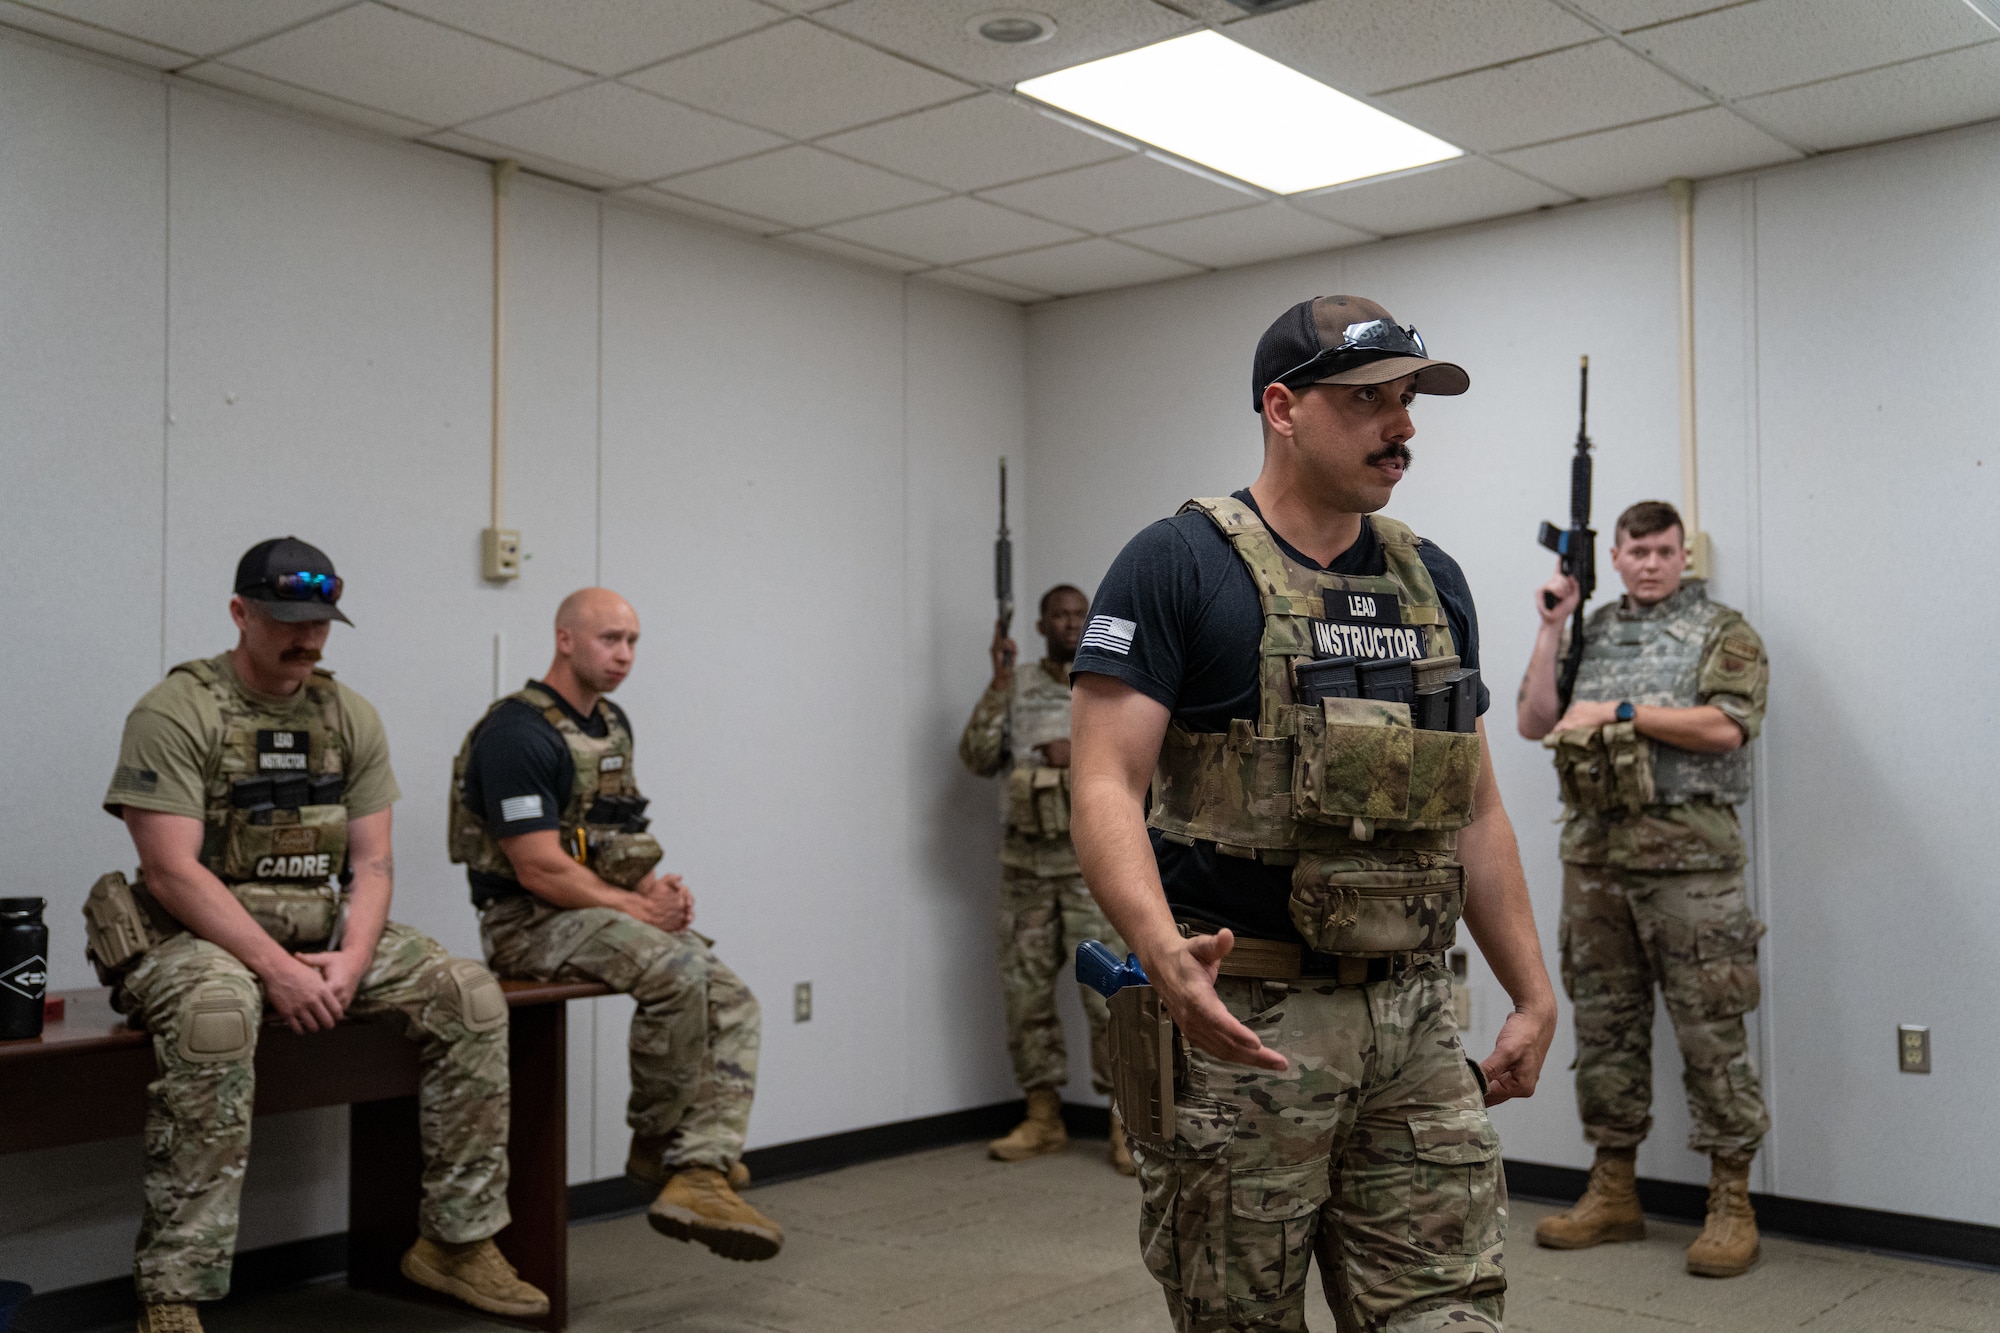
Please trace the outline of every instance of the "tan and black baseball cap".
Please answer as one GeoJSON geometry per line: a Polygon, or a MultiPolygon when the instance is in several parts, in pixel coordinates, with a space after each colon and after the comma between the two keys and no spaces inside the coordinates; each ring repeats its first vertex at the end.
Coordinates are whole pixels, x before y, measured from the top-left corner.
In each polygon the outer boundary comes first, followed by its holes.
{"type": "Polygon", "coordinates": [[[1337,295],[1314,298],[1295,305],[1274,321],[1260,338],[1253,363],[1253,409],[1261,413],[1263,390],[1273,382],[1297,389],[1318,383],[1361,385],[1385,383],[1414,373],[1416,392],[1437,395],[1458,395],[1469,389],[1469,375],[1457,364],[1429,358],[1422,340],[1413,327],[1400,326],[1382,305],[1357,296],[1337,295]]]}

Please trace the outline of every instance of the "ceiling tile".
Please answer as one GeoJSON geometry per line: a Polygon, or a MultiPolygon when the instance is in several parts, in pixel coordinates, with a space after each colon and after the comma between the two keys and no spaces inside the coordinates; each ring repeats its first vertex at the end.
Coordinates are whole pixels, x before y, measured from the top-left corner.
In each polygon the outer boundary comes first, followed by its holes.
{"type": "Polygon", "coordinates": [[[1569,196],[1480,158],[1463,158],[1437,166],[1289,199],[1293,206],[1379,234],[1394,235],[1439,228],[1490,217],[1503,216],[1570,201],[1569,196]]]}
{"type": "Polygon", "coordinates": [[[1356,94],[1375,93],[1597,39],[1601,32],[1544,0],[1483,0],[1470,6],[1462,0],[1319,0],[1233,25],[1227,36],[1335,87],[1356,94]]]}
{"type": "Polygon", "coordinates": [[[988,95],[937,107],[819,141],[821,146],[958,190],[973,190],[1128,155],[1126,148],[1071,127],[1003,95],[988,95]]]}
{"type": "Polygon", "coordinates": [[[843,0],[763,0],[775,8],[794,13],[809,13],[843,3],[843,0]]]}
{"type": "Polygon", "coordinates": [[[383,133],[406,138],[421,134],[428,128],[421,123],[265,78],[215,62],[202,62],[180,71],[182,77],[199,83],[232,90],[263,101],[287,106],[383,133]]]}
{"type": "Polygon", "coordinates": [[[797,138],[818,136],[970,94],[971,87],[805,22],[793,20],[630,75],[625,81],[690,104],[797,138]]]}
{"type": "Polygon", "coordinates": [[[2000,41],[1963,50],[1743,101],[1741,108],[1779,133],[1817,149],[1835,149],[2000,117],[2000,41]]]}
{"type": "Polygon", "coordinates": [[[756,217],[670,194],[650,187],[641,186],[619,191],[613,196],[653,210],[666,212],[734,230],[765,236],[791,230],[790,224],[756,217]]]}
{"type": "Polygon", "coordinates": [[[854,244],[832,237],[812,232],[797,232],[778,238],[779,243],[797,247],[872,267],[906,273],[930,267],[926,262],[854,244]]]}
{"type": "Polygon", "coordinates": [[[1487,152],[1517,147],[1655,117],[1704,105],[1706,100],[1607,38],[1598,42],[1412,88],[1381,99],[1386,108],[1450,142],[1487,152]]]}
{"type": "Polygon", "coordinates": [[[884,47],[975,82],[1009,86],[1026,78],[1139,47],[1200,28],[1200,23],[1147,0],[1035,0],[1021,7],[987,0],[851,0],[821,15],[824,22],[884,47]],[[1026,45],[999,45],[976,36],[965,25],[974,15],[1016,6],[1055,18],[1058,28],[1050,39],[1026,45]]]}
{"type": "Polygon", "coordinates": [[[352,0],[200,0],[200,4],[179,0],[33,0],[33,7],[176,50],[202,55],[214,54],[340,8],[352,0]]]}
{"type": "Polygon", "coordinates": [[[562,161],[570,162],[624,181],[650,180],[745,156],[784,144],[781,138],[614,83],[599,83],[462,125],[463,132],[562,161]]]}
{"type": "Polygon", "coordinates": [[[38,35],[71,45],[158,69],[171,69],[190,63],[188,53],[173,50],[4,0],[0,0],[0,26],[38,35]]]}
{"type": "Polygon", "coordinates": [[[572,70],[372,4],[363,4],[232,53],[226,64],[433,125],[450,125],[561,91],[585,80],[572,70]]]}
{"type": "Polygon", "coordinates": [[[672,178],[663,184],[670,192],[758,216],[768,216],[806,228],[920,202],[944,193],[932,187],[809,147],[796,146],[765,155],[672,178]]]}
{"type": "Polygon", "coordinates": [[[1103,239],[1090,239],[1047,249],[961,266],[968,272],[1063,295],[1163,280],[1201,272],[1197,267],[1103,239]]]}
{"type": "Polygon", "coordinates": [[[1368,233],[1298,211],[1280,203],[1271,204],[1122,233],[1119,238],[1205,267],[1222,268],[1332,249],[1374,239],[1368,233]]]}
{"type": "Polygon", "coordinates": [[[1051,293],[1041,292],[952,269],[933,269],[919,276],[918,281],[936,282],[960,289],[1020,304],[1049,300],[1051,293]]]}
{"type": "Polygon", "coordinates": [[[1710,108],[1500,155],[1499,161],[1583,197],[1601,197],[1658,186],[1675,177],[1702,178],[1798,159],[1801,154],[1721,107],[1710,108]]]}
{"type": "Polygon", "coordinates": [[[1649,29],[1633,36],[1632,41],[1676,70],[1722,96],[1738,98],[1833,77],[1995,38],[1995,29],[1958,0],[1761,0],[1754,3],[1649,29]]]}
{"type": "Polygon", "coordinates": [[[1232,188],[1139,153],[1116,161],[1077,169],[983,192],[983,198],[1090,231],[1108,232],[1241,207],[1260,198],[1249,191],[1232,188]]]}
{"type": "Polygon", "coordinates": [[[599,74],[615,74],[650,64],[781,20],[781,16],[751,0],[565,0],[560,5],[541,0],[395,0],[396,6],[476,34],[599,74]]]}
{"type": "Polygon", "coordinates": [[[518,149],[454,131],[440,131],[424,137],[419,142],[490,162],[513,159],[524,169],[589,189],[603,189],[621,184],[620,179],[589,170],[575,164],[546,158],[518,149]]]}
{"type": "Polygon", "coordinates": [[[978,200],[960,197],[939,201],[825,228],[830,234],[942,264],[951,264],[1081,238],[1077,231],[978,200]]]}
{"type": "Polygon", "coordinates": [[[1577,0],[1578,7],[1623,33],[1653,24],[1671,21],[1697,14],[1754,2],[1754,0],[1577,0]]]}

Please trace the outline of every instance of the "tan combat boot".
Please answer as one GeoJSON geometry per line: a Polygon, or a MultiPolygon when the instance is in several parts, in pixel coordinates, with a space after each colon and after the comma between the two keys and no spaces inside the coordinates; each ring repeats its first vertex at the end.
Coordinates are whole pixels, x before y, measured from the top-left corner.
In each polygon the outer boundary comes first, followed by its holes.
{"type": "Polygon", "coordinates": [[[1688,1273],[1709,1277],[1730,1277],[1744,1274],[1760,1257],[1760,1241],[1749,1193],[1748,1175],[1751,1157],[1714,1156],[1705,1224],[1701,1235],[1688,1247],[1686,1263],[1688,1273]]]}
{"type": "Polygon", "coordinates": [[[1034,1088],[1026,1091],[1027,1118],[1007,1135],[988,1144],[989,1157],[998,1161],[1015,1162],[1064,1151],[1069,1140],[1061,1118],[1060,1096],[1054,1088],[1034,1088]]]}
{"type": "Polygon", "coordinates": [[[1635,1167],[1636,1149],[1598,1149],[1585,1194],[1567,1212],[1545,1218],[1536,1226],[1535,1239],[1539,1246],[1560,1249],[1581,1249],[1609,1242],[1639,1241],[1645,1238],[1645,1223],[1636,1190],[1635,1167]]]}
{"type": "Polygon", "coordinates": [[[783,1228],[738,1197],[722,1171],[705,1167],[689,1167],[675,1170],[648,1211],[648,1222],[656,1231],[675,1239],[702,1243],[722,1258],[745,1261],[765,1260],[777,1255],[783,1244],[783,1228]]]}
{"type": "Polygon", "coordinates": [[[137,1333],[204,1333],[194,1303],[149,1303],[141,1306],[136,1325],[137,1333]]]}
{"type": "Polygon", "coordinates": [[[1121,1119],[1114,1109],[1110,1116],[1110,1133],[1109,1160],[1119,1174],[1130,1177],[1137,1174],[1136,1165],[1130,1153],[1121,1119]]]}
{"type": "Polygon", "coordinates": [[[520,1318],[544,1315],[550,1310],[549,1298],[541,1290],[522,1280],[491,1239],[462,1243],[437,1242],[421,1236],[401,1260],[400,1270],[408,1280],[489,1313],[520,1318]]]}
{"type": "MultiPolygon", "coordinates": [[[[634,1133],[624,1172],[627,1178],[656,1191],[664,1186],[671,1171],[664,1165],[664,1153],[669,1141],[668,1136],[645,1136],[634,1133]]],[[[748,1167],[740,1160],[730,1163],[727,1173],[728,1184],[733,1190],[740,1191],[751,1185],[752,1176],[748,1167]]]]}

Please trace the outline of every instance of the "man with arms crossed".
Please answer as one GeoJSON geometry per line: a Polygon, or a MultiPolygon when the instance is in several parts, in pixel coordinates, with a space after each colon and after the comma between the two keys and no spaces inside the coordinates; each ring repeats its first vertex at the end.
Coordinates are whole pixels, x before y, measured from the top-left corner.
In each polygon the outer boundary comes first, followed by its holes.
{"type": "MultiPolygon", "coordinates": [[[[1067,1079],[1068,1063],[1056,1001],[1057,978],[1082,941],[1095,938],[1121,950],[1080,875],[1070,837],[1070,665],[1076,654],[1089,604],[1074,586],[1058,585],[1042,595],[1036,628],[1045,638],[1046,656],[1027,671],[1016,671],[1016,646],[999,623],[990,649],[994,675],[960,738],[960,756],[968,769],[983,778],[1007,771],[1002,801],[1006,829],[1002,851],[1003,880],[997,932],[1010,1052],[1017,1082],[1026,1094],[1027,1118],[1009,1134],[988,1144],[995,1160],[1018,1161],[1062,1151],[1067,1143],[1057,1090],[1067,1079]]],[[[1097,991],[1078,986],[1090,1034],[1093,1083],[1099,1093],[1110,1092],[1107,1002],[1097,991]]],[[[1110,1136],[1110,1161],[1122,1175],[1135,1171],[1114,1110],[1110,1136]]]]}
{"type": "Polygon", "coordinates": [[[131,710],[104,808],[125,821],[139,855],[141,882],[128,888],[119,874],[101,878],[85,908],[90,955],[116,987],[113,1001],[150,1031],[161,1076],[148,1087],[145,1205],[135,1264],[142,1333],[200,1333],[195,1304],[227,1295],[252,1124],[256,1047],[266,1005],[295,1032],[326,1031],[346,1017],[390,1022],[419,1047],[423,1174],[420,1238],[401,1263],[407,1278],[489,1312],[525,1318],[548,1312],[547,1296],[521,1280],[490,1239],[510,1221],[506,1202],[509,1095],[507,1004],[495,979],[478,961],[450,958],[435,941],[387,919],[392,895],[391,806],[399,796],[380,719],[366,700],[315,666],[327,639],[343,583],[321,550],[291,537],[260,542],[241,558],[229,608],[240,642],[222,656],[178,665],[131,710]]]}
{"type": "Polygon", "coordinates": [[[1761,639],[1739,612],[1707,598],[1704,581],[1683,577],[1687,559],[1680,516],[1670,504],[1650,500],[1630,507],[1618,518],[1610,557],[1627,593],[1587,616],[1580,667],[1567,713],[1561,710],[1556,671],[1579,588],[1561,573],[1536,591],[1540,630],[1520,692],[1518,731],[1553,748],[1566,804],[1561,960],[1565,988],[1576,1006],[1577,1096],[1586,1139],[1597,1146],[1589,1187],[1574,1208],[1537,1225],[1537,1243],[1559,1249],[1643,1238],[1644,1222],[1635,1187],[1635,1152],[1651,1128],[1653,991],[1659,985],[1677,1034],[1693,1125],[1689,1147],[1712,1158],[1706,1227],[1686,1253],[1689,1272],[1718,1278],[1743,1274],[1760,1255],[1747,1172],[1769,1123],[1742,1018],[1760,1001],[1756,943],[1764,931],[1747,904],[1743,871],[1746,853],[1734,806],[1750,796],[1751,754],[1764,715],[1769,671],[1761,639]]]}
{"type": "MultiPolygon", "coordinates": [[[[1132,539],[1100,586],[1075,668],[1074,835],[1085,875],[1107,915],[1138,954],[1159,1001],[1178,1028],[1172,1124],[1145,1126],[1135,1105],[1123,1108],[1143,1187],[1141,1247],[1180,1331],[1303,1329],[1304,1283],[1313,1257],[1342,1330],[1473,1333],[1501,1328],[1504,1195],[1498,1143],[1484,1106],[1533,1092],[1556,1018],[1512,831],[1478,730],[1413,730],[1407,706],[1354,697],[1297,705],[1294,666],[1317,657],[1456,658],[1477,665],[1477,621],[1458,565],[1401,524],[1378,517],[1408,465],[1415,393],[1463,393],[1469,380],[1371,301],[1336,295],[1293,306],[1259,340],[1251,385],[1263,427],[1264,467],[1249,489],[1191,505],[1132,539]],[[1483,1066],[1468,1060],[1455,1028],[1446,950],[1460,912],[1515,1006],[1483,1066]]],[[[1122,994],[1113,1014],[1121,1090],[1128,1051],[1122,994]]]]}
{"type": "Polygon", "coordinates": [[[556,611],[554,660],[544,678],[495,703],[467,735],[453,770],[450,859],[466,864],[488,963],[502,976],[600,982],[638,1001],[630,1030],[629,1177],[659,1192],[647,1215],[654,1229],[737,1260],[769,1259],[782,1246],[783,1230],[739,1197],[729,1178],[748,1181],[740,1162],[754,1091],[761,1029],[759,1006],[749,990],[711,951],[710,941],[690,930],[694,900],[678,876],[653,873],[662,851],[649,833],[633,769],[632,730],[624,712],[607,698],[631,671],[640,625],[632,606],[608,589],[588,588],[569,595],[556,611]]]}

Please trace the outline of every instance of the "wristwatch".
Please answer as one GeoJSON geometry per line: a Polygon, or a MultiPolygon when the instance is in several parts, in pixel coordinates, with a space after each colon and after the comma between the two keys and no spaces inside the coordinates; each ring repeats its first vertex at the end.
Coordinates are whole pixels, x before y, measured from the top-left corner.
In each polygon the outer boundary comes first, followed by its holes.
{"type": "Polygon", "coordinates": [[[1615,717],[1617,721],[1623,723],[1633,721],[1636,711],[1635,706],[1630,700],[1619,702],[1615,711],[1615,717]]]}

